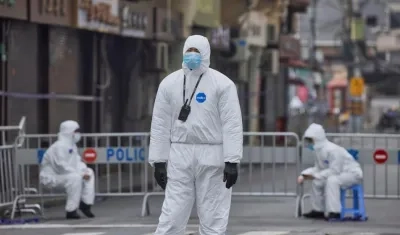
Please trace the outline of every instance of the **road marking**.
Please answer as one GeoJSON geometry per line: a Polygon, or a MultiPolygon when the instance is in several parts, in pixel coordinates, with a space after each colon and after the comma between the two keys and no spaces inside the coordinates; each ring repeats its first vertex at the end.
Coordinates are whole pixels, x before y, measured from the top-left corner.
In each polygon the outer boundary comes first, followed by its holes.
{"type": "Polygon", "coordinates": [[[65,233],[62,235],[101,235],[105,233],[103,232],[90,232],[86,233],[65,233]]]}
{"type": "Polygon", "coordinates": [[[238,234],[239,235],[287,235],[291,232],[289,231],[252,231],[250,232],[249,232],[238,234]]]}
{"type": "MultiPolygon", "coordinates": [[[[196,234],[196,231],[187,231],[183,234],[186,235],[191,235],[196,234]]],[[[142,235],[154,235],[154,231],[153,233],[148,233],[142,235]]]]}
{"type": "MultiPolygon", "coordinates": [[[[0,225],[0,230],[22,229],[49,229],[70,228],[76,229],[81,228],[93,229],[100,228],[156,228],[158,224],[52,224],[48,223],[50,224],[30,224],[8,225],[0,225]]],[[[197,229],[199,225],[190,224],[186,227],[192,229],[197,229]]]]}

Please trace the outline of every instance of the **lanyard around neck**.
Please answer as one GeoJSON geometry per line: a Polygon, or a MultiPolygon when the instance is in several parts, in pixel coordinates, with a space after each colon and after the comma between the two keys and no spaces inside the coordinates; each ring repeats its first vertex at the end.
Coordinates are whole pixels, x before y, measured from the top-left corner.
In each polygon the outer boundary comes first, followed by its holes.
{"type": "Polygon", "coordinates": [[[204,74],[201,74],[197,81],[197,82],[191,95],[189,102],[188,101],[185,97],[186,89],[186,77],[184,74],[183,89],[183,102],[185,105],[189,105],[190,107],[190,104],[196,91],[199,84],[203,75],[204,74]]]}

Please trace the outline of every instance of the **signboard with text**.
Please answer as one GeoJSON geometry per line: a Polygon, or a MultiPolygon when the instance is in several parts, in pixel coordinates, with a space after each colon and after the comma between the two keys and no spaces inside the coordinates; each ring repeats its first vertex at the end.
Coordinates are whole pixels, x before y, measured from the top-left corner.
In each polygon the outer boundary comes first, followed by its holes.
{"type": "Polygon", "coordinates": [[[30,12],[30,20],[35,23],[52,24],[76,27],[76,1],[68,0],[50,0],[52,1],[44,0],[38,0],[36,1],[31,1],[29,12],[30,12]]]}
{"type": "Polygon", "coordinates": [[[220,26],[220,27],[212,29],[209,37],[210,45],[212,48],[221,50],[228,51],[230,48],[230,39],[231,41],[230,33],[231,35],[230,29],[231,28],[227,27],[220,26]]]}
{"type": "Polygon", "coordinates": [[[28,18],[28,0],[4,0],[0,1],[0,17],[2,17],[14,19],[27,20],[28,18]]]}
{"type": "Polygon", "coordinates": [[[363,95],[365,87],[364,80],[363,78],[359,77],[353,77],[350,81],[350,95],[356,97],[361,97],[363,95]]]}
{"type": "Polygon", "coordinates": [[[221,0],[195,0],[196,2],[196,11],[193,23],[198,26],[207,27],[212,28],[220,26],[220,22],[221,0]]]}
{"type": "Polygon", "coordinates": [[[120,32],[119,2],[118,0],[79,0],[77,10],[77,27],[84,29],[106,33],[119,34],[120,32]]]}
{"type": "Polygon", "coordinates": [[[139,4],[126,1],[120,1],[119,5],[121,28],[121,35],[129,37],[140,38],[151,38],[153,33],[153,11],[152,7],[147,4],[139,4]]]}
{"type": "Polygon", "coordinates": [[[301,49],[300,40],[299,40],[291,35],[281,35],[279,38],[279,47],[280,59],[286,60],[293,59],[300,59],[301,57],[301,49]]]}
{"type": "Polygon", "coordinates": [[[267,40],[267,34],[266,30],[267,26],[267,19],[264,14],[264,13],[256,11],[251,11],[245,13],[239,17],[240,31],[240,37],[245,39],[249,45],[254,46],[265,47],[267,40]]]}

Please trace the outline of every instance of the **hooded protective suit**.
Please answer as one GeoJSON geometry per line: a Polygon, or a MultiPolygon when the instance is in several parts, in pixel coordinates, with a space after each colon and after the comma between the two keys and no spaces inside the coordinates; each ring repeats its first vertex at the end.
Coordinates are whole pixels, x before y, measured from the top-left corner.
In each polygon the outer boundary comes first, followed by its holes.
{"type": "Polygon", "coordinates": [[[64,188],[67,194],[66,211],[70,212],[74,211],[78,208],[81,201],[88,205],[93,205],[95,194],[94,182],[95,182],[93,170],[87,167],[85,163],[83,163],[79,154],[74,137],[75,130],[79,129],[78,123],[74,121],[65,121],[61,123],[57,141],[51,145],[45,153],[41,163],[40,180],[42,185],[49,188],[64,188]],[[89,175],[91,179],[87,180],[82,179],[84,175],[89,175]]]}
{"type": "Polygon", "coordinates": [[[315,178],[312,182],[312,189],[311,198],[314,211],[340,213],[341,209],[340,196],[340,187],[348,187],[361,181],[363,177],[362,169],[359,164],[346,149],[327,140],[324,129],[321,125],[312,123],[303,136],[314,139],[314,148],[316,155],[315,163],[314,167],[309,168],[301,172],[302,175],[311,175],[315,178]]]}
{"type": "Polygon", "coordinates": [[[155,235],[183,235],[195,200],[200,221],[200,235],[224,235],[227,227],[231,201],[231,189],[227,189],[223,181],[224,162],[239,163],[242,157],[243,147],[242,119],[236,86],[230,79],[221,73],[210,68],[210,46],[206,37],[195,35],[187,38],[184,46],[183,54],[190,48],[197,48],[201,55],[201,67],[192,71],[183,63],[183,69],[174,72],[168,76],[160,83],[154,106],[151,129],[149,161],[152,166],[156,163],[167,162],[168,181],[162,211],[155,235]],[[191,105],[191,112],[185,123],[177,119],[183,103],[183,88],[184,74],[186,78],[186,97],[191,96],[198,78],[203,74],[191,105]]]}

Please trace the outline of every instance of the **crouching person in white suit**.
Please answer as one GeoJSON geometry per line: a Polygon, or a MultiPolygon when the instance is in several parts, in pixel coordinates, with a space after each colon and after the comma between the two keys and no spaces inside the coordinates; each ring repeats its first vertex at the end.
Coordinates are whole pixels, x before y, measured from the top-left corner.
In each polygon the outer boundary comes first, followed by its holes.
{"type": "Polygon", "coordinates": [[[303,215],[304,217],[317,219],[320,218],[333,219],[340,218],[341,205],[340,198],[340,188],[350,187],[352,185],[358,183],[362,180],[363,176],[362,170],[359,164],[347,150],[327,140],[323,126],[314,123],[309,126],[304,135],[305,139],[305,146],[316,153],[315,163],[314,167],[309,168],[301,172],[301,174],[298,178],[298,183],[302,184],[304,180],[312,180],[312,191],[311,193],[312,211],[303,215]]]}
{"type": "Polygon", "coordinates": [[[61,123],[57,141],[51,145],[49,149],[45,153],[42,160],[40,174],[40,181],[43,186],[49,188],[61,188],[65,189],[67,195],[66,210],[66,219],[79,219],[80,217],[77,211],[78,207],[86,217],[92,218],[95,216],[91,211],[91,206],[94,202],[95,192],[94,183],[95,181],[93,169],[87,167],[85,163],[81,160],[76,144],[80,140],[79,123],[69,120],[61,123]]]}

